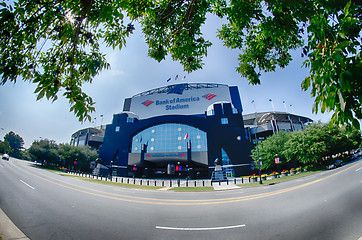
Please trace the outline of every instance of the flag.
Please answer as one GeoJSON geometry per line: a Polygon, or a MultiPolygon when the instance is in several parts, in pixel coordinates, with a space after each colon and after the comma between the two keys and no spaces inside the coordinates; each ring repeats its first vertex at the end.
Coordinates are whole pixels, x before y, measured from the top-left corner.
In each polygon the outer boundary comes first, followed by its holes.
{"type": "Polygon", "coordinates": [[[187,132],[184,138],[185,141],[188,137],[188,134],[187,132]]]}
{"type": "Polygon", "coordinates": [[[167,78],[167,82],[169,82],[171,80],[171,76],[168,80],[167,78]]]}
{"type": "Polygon", "coordinates": [[[185,80],[186,76],[187,75],[185,75],[182,80],[182,81],[185,80]]]}
{"type": "Polygon", "coordinates": [[[178,75],[176,75],[175,78],[176,81],[178,79],[178,75]]]}

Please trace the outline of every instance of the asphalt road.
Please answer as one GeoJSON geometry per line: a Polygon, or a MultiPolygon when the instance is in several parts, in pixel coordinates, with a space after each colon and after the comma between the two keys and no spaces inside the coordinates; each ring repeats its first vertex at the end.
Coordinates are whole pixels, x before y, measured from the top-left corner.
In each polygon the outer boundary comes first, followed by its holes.
{"type": "Polygon", "coordinates": [[[28,162],[11,159],[10,162],[0,160],[0,207],[9,217],[29,238],[34,240],[51,239],[168,239],[247,239],[279,239],[358,240],[362,235],[362,160],[344,166],[340,168],[316,174],[296,180],[269,186],[216,192],[173,192],[129,189],[98,184],[60,175],[35,167],[28,162]]]}

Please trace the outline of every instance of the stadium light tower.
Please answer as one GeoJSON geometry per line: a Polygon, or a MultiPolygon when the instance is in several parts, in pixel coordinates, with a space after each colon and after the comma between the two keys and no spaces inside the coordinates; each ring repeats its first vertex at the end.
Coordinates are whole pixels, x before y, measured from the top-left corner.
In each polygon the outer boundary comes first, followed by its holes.
{"type": "Polygon", "coordinates": [[[270,101],[273,109],[273,112],[275,112],[275,106],[274,108],[273,100],[271,99],[269,99],[269,103],[270,101]]]}
{"type": "Polygon", "coordinates": [[[286,113],[288,113],[287,107],[285,101],[286,100],[283,100],[283,104],[285,108],[286,113]]]}

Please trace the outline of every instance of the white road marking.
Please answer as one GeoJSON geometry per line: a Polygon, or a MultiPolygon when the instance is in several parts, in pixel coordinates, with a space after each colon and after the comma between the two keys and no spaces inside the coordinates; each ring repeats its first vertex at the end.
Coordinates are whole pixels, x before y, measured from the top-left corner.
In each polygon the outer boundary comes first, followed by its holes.
{"type": "Polygon", "coordinates": [[[30,188],[34,190],[35,188],[28,184],[22,180],[19,181],[21,182],[30,188]]]}
{"type": "Polygon", "coordinates": [[[218,230],[231,229],[236,228],[240,228],[245,227],[245,224],[241,225],[229,226],[220,227],[198,228],[184,228],[172,227],[168,227],[156,226],[156,229],[172,230],[181,231],[201,231],[218,230]]]}
{"type": "Polygon", "coordinates": [[[2,166],[1,164],[0,167],[4,168],[3,164],[2,166]]]}
{"type": "Polygon", "coordinates": [[[356,172],[362,169],[362,167],[360,167],[360,168],[356,170],[356,172]]]}

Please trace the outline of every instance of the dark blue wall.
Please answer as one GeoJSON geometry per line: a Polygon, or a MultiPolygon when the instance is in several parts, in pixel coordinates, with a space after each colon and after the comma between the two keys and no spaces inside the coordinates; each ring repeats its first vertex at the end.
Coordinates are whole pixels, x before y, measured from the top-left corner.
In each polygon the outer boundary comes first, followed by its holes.
{"type": "MultiPolygon", "coordinates": [[[[114,115],[112,124],[107,125],[103,145],[100,150],[100,157],[104,162],[109,163],[113,160],[114,164],[126,167],[128,164],[128,154],[131,146],[132,136],[141,131],[154,125],[166,123],[180,123],[189,125],[201,129],[207,133],[208,155],[208,160],[209,166],[213,166],[216,158],[221,159],[221,148],[223,148],[229,157],[233,165],[247,163],[251,163],[250,152],[253,145],[245,138],[245,132],[241,113],[233,113],[230,103],[214,104],[214,111],[215,115],[211,116],[201,115],[196,116],[176,115],[162,116],[141,120],[134,119],[134,123],[127,123],[128,113],[123,113],[114,115]],[[225,125],[221,124],[221,118],[227,118],[229,123],[225,125]],[[118,126],[120,131],[115,131],[118,126]],[[236,139],[239,135],[241,140],[236,139]]],[[[249,167],[239,167],[234,168],[236,176],[249,174],[249,167]]],[[[127,176],[126,168],[122,168],[120,175],[127,176]]],[[[211,176],[212,168],[209,168],[209,176],[211,176]]]]}
{"type": "MultiPolygon", "coordinates": [[[[232,105],[239,111],[234,114],[231,103],[224,103],[214,104],[214,114],[211,116],[207,116],[206,113],[197,115],[177,115],[159,116],[147,119],[140,120],[136,119],[131,123],[127,121],[128,113],[115,114],[113,118],[113,122],[106,127],[105,135],[103,145],[99,151],[101,159],[108,164],[113,160],[114,164],[122,167],[117,169],[120,176],[128,176],[128,153],[130,152],[132,137],[139,132],[152,126],[167,123],[179,123],[189,125],[198,128],[207,133],[208,165],[213,166],[216,158],[222,159],[222,153],[221,149],[224,149],[233,165],[251,163],[250,152],[253,146],[246,138],[242,114],[242,104],[240,98],[239,92],[237,87],[229,87],[232,105]],[[229,124],[221,124],[221,118],[227,118],[229,124]],[[119,131],[115,130],[119,127],[119,131]]],[[[234,167],[235,175],[238,176],[250,174],[250,166],[234,167]]],[[[129,109],[131,99],[127,99],[125,105],[125,110],[129,109]]],[[[208,173],[209,178],[214,168],[208,168],[208,170],[203,167],[208,173]]]]}

